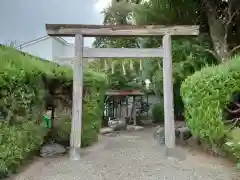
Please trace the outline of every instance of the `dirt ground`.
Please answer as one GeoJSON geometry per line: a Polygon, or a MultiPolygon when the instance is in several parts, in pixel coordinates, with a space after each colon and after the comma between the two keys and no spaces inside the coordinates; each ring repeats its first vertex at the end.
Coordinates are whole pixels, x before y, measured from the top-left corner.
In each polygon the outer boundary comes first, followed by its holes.
{"type": "Polygon", "coordinates": [[[182,152],[185,158],[183,160],[175,159],[170,159],[165,156],[164,147],[160,146],[153,138],[153,128],[149,128],[136,132],[125,132],[108,136],[101,136],[99,142],[90,148],[84,149],[81,152],[81,161],[70,161],[67,156],[43,159],[45,158],[38,159],[21,173],[10,179],[15,180],[159,180],[229,180],[240,180],[240,172],[235,169],[234,165],[220,158],[213,157],[197,151],[190,151],[184,148],[178,147],[178,150],[182,152]]]}

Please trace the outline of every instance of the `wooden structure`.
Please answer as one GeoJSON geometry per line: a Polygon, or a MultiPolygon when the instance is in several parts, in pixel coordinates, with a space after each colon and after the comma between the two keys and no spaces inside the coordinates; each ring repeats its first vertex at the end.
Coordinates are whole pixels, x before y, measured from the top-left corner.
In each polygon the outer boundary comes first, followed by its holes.
{"type": "MultiPolygon", "coordinates": [[[[142,92],[138,90],[110,90],[105,93],[105,94],[112,105],[109,110],[111,111],[111,113],[107,112],[108,116],[110,114],[113,116],[111,117],[122,118],[128,118],[133,119],[133,124],[136,125],[137,125],[136,118],[137,114],[136,113],[136,97],[143,96],[145,96],[146,95],[142,92]],[[128,98],[131,97],[133,98],[132,107],[129,108],[129,105],[128,98]]],[[[108,110],[108,109],[109,108],[105,109],[108,110]]]]}
{"type": "MultiPolygon", "coordinates": [[[[51,36],[68,36],[75,37],[75,57],[73,57],[75,61],[73,72],[73,109],[72,124],[71,141],[70,158],[74,160],[80,159],[80,155],[77,153],[77,149],[81,146],[82,113],[83,76],[83,58],[110,58],[114,57],[119,58],[130,58],[163,57],[164,94],[164,104],[165,126],[165,144],[168,150],[175,147],[174,117],[173,98],[172,69],[172,57],[171,36],[192,35],[199,35],[199,26],[173,26],[169,27],[165,26],[136,26],[94,25],[57,24],[46,24],[47,33],[51,36]],[[119,48],[107,48],[103,49],[89,48],[84,48],[83,43],[84,37],[98,37],[101,36],[107,37],[112,36],[119,37],[126,36],[163,36],[163,47],[161,48],[144,49],[126,48],[127,49],[119,48]]],[[[67,59],[70,57],[64,57],[67,59]]]]}

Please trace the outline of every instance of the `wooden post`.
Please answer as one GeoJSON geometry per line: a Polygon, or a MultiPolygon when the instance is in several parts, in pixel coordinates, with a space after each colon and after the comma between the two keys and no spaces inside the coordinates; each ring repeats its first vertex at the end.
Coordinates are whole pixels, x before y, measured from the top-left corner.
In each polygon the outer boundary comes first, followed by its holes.
{"type": "Polygon", "coordinates": [[[137,125],[136,120],[136,98],[137,97],[133,96],[133,107],[132,105],[133,111],[132,109],[133,115],[133,123],[135,127],[137,125]]]}
{"type": "Polygon", "coordinates": [[[82,106],[83,100],[82,102],[83,94],[83,36],[80,34],[76,34],[75,39],[75,55],[76,57],[74,62],[73,73],[73,101],[72,122],[71,132],[70,153],[70,159],[73,160],[80,160],[80,156],[79,152],[81,145],[81,141],[82,121],[82,112],[83,104],[82,106]]]}
{"type": "Polygon", "coordinates": [[[164,97],[164,115],[165,135],[165,143],[167,150],[167,152],[175,147],[175,131],[174,116],[174,112],[173,93],[173,87],[172,68],[172,55],[171,36],[166,34],[163,38],[163,47],[164,51],[163,64],[163,71],[164,97]]]}

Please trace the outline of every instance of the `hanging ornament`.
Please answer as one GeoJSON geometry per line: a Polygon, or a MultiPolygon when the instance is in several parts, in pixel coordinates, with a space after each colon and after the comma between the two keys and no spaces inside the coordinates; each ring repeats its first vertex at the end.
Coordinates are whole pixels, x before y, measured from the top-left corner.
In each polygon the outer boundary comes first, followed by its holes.
{"type": "Polygon", "coordinates": [[[131,58],[130,63],[130,70],[134,70],[133,64],[133,60],[131,58]]]}
{"type": "Polygon", "coordinates": [[[106,72],[108,69],[107,61],[105,59],[104,62],[104,68],[106,72]]]}
{"type": "Polygon", "coordinates": [[[142,64],[142,60],[140,58],[140,70],[142,70],[143,69],[142,64]]]}
{"type": "Polygon", "coordinates": [[[158,62],[159,70],[163,69],[162,68],[159,60],[158,62]]]}
{"type": "Polygon", "coordinates": [[[114,62],[112,62],[111,65],[112,74],[114,74],[114,62]]]}
{"type": "Polygon", "coordinates": [[[122,63],[123,74],[126,75],[126,71],[124,63],[122,63]]]}

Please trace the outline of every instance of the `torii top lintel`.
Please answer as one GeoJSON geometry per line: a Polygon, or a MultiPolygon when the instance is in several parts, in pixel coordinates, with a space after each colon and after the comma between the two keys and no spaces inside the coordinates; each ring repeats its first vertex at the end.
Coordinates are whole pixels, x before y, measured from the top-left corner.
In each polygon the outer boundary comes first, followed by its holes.
{"type": "Polygon", "coordinates": [[[167,34],[169,35],[178,36],[182,36],[180,35],[187,36],[185,35],[195,36],[199,34],[199,26],[197,25],[188,25],[174,26],[152,25],[139,26],[133,25],[94,25],[72,24],[46,24],[46,28],[48,36],[65,36],[72,37],[76,35],[77,34],[81,34],[85,37],[101,37],[119,36],[126,37],[133,36],[131,37],[137,36],[141,37],[148,36],[163,36],[167,34]]]}

